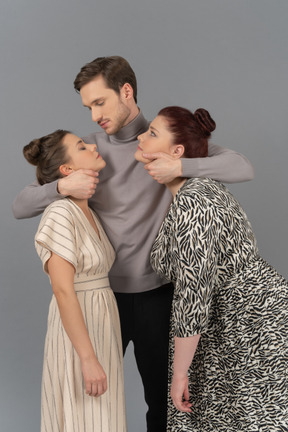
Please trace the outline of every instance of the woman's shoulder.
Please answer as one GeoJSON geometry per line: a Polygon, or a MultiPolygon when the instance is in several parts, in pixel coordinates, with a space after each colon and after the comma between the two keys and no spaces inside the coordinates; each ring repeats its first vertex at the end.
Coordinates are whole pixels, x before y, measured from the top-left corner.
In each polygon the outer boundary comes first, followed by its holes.
{"type": "Polygon", "coordinates": [[[183,208],[192,209],[191,211],[203,213],[208,212],[215,218],[222,218],[228,214],[242,213],[244,212],[237,200],[225,185],[215,180],[208,178],[194,178],[186,181],[182,188],[179,190],[177,200],[177,206],[183,210],[183,208]]]}
{"type": "Polygon", "coordinates": [[[198,198],[207,201],[215,202],[220,197],[225,196],[227,200],[229,196],[232,200],[232,195],[229,191],[224,184],[215,180],[208,178],[191,178],[186,181],[182,187],[178,192],[180,197],[184,197],[184,199],[194,199],[198,198]]]}
{"type": "Polygon", "coordinates": [[[45,210],[42,216],[39,226],[40,228],[44,224],[51,223],[55,224],[60,223],[63,225],[74,225],[75,213],[75,205],[72,201],[67,198],[63,198],[63,199],[52,202],[45,210]]]}
{"type": "Polygon", "coordinates": [[[176,201],[180,202],[200,200],[201,202],[204,201],[208,202],[211,198],[213,196],[218,193],[221,187],[219,183],[211,179],[207,178],[192,178],[187,180],[184,184],[179,190],[175,198],[176,201]]]}
{"type": "Polygon", "coordinates": [[[172,212],[178,214],[184,213],[189,214],[192,218],[192,213],[198,213],[205,214],[209,213],[211,217],[215,216],[225,210],[227,205],[230,200],[230,196],[229,192],[223,184],[209,178],[192,178],[187,180],[178,192],[172,204],[172,212]]]}
{"type": "Polygon", "coordinates": [[[47,234],[50,239],[55,238],[71,238],[75,235],[75,231],[78,225],[75,222],[75,213],[73,213],[73,208],[72,204],[69,199],[65,199],[59,200],[52,203],[46,208],[39,223],[37,231],[35,235],[35,240],[38,240],[40,238],[45,237],[47,241],[47,234]]]}
{"type": "Polygon", "coordinates": [[[210,178],[191,178],[186,180],[186,181],[182,187],[182,190],[185,194],[185,192],[192,193],[199,193],[197,194],[208,192],[206,191],[212,190],[216,191],[223,188],[223,184],[217,181],[210,178]]]}
{"type": "Polygon", "coordinates": [[[73,212],[75,205],[69,198],[62,198],[64,199],[60,199],[53,202],[46,208],[43,215],[47,214],[51,212],[56,212],[69,213],[73,213],[73,212]]]}

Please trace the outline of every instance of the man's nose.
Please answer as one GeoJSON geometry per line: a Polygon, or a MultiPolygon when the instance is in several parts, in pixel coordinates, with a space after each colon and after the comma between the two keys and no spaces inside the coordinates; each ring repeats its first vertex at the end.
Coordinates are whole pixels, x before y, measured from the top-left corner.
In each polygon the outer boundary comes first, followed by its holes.
{"type": "Polygon", "coordinates": [[[92,113],[92,121],[95,122],[99,122],[101,120],[102,116],[101,112],[100,112],[99,108],[92,108],[91,115],[92,113]]]}

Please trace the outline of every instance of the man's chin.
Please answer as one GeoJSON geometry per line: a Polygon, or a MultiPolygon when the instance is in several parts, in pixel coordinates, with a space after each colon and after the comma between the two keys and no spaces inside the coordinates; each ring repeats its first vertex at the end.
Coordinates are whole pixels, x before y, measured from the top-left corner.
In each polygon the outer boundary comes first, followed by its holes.
{"type": "Polygon", "coordinates": [[[111,125],[107,125],[107,127],[102,128],[104,132],[108,135],[113,135],[117,133],[122,128],[120,127],[116,127],[111,125]]]}

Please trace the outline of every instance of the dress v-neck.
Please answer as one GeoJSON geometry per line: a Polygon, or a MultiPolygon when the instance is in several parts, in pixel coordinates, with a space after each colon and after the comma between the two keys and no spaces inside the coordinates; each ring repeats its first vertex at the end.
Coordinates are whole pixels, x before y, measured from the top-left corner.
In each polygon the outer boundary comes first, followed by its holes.
{"type": "Polygon", "coordinates": [[[102,228],[101,224],[99,224],[99,222],[97,218],[95,213],[89,208],[90,214],[91,214],[97,228],[98,232],[98,234],[95,229],[83,212],[84,216],[85,216],[87,221],[91,228],[93,230],[100,242],[101,244],[102,242],[102,233],[100,233],[100,231],[102,228]]]}
{"type": "Polygon", "coordinates": [[[80,211],[84,218],[85,222],[88,227],[89,231],[93,231],[92,232],[96,237],[99,242],[102,243],[103,230],[102,227],[93,211],[88,207],[88,208],[93,219],[98,230],[98,234],[97,232],[85,214],[81,207],[77,205],[74,201],[69,198],[68,198],[71,203],[80,211]]]}

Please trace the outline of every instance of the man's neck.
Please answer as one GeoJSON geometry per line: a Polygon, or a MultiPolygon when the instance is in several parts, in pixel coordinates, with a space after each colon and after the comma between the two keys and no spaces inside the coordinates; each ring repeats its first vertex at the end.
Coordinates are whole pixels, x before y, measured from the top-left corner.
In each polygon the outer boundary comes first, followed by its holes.
{"type": "Polygon", "coordinates": [[[149,124],[147,120],[146,120],[141,112],[137,106],[137,113],[135,117],[125,126],[122,127],[119,131],[112,135],[109,135],[110,139],[110,142],[118,142],[116,143],[124,142],[128,142],[132,140],[137,140],[137,136],[140,134],[145,132],[149,128],[149,124]]]}
{"type": "Polygon", "coordinates": [[[126,126],[137,117],[140,111],[139,107],[135,104],[133,104],[130,114],[125,123],[123,126],[124,127],[126,126]]]}

